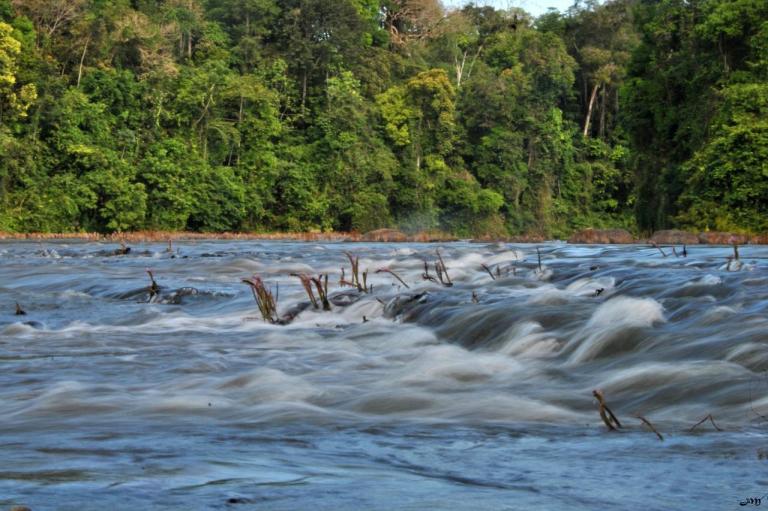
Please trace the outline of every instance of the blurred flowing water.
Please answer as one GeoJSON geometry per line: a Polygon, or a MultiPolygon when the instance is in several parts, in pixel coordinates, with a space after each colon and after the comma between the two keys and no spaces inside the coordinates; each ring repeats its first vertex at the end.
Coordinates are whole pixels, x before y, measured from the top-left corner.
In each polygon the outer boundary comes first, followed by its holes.
{"type": "Polygon", "coordinates": [[[178,242],[169,253],[164,244],[134,245],[129,255],[113,256],[116,244],[4,242],[0,245],[0,508],[23,503],[35,510],[150,509],[388,510],[393,509],[735,509],[743,499],[768,494],[768,347],[768,247],[741,247],[741,260],[728,262],[730,247],[689,247],[685,259],[642,246],[517,245],[456,243],[439,246],[454,285],[449,288],[423,279],[424,259],[434,264],[436,244],[316,244],[277,242],[178,242]],[[350,272],[345,250],[360,256],[360,269],[370,269],[371,294],[348,293],[349,304],[324,312],[306,309],[287,327],[263,323],[249,289],[239,281],[256,273],[278,290],[281,313],[308,299],[294,273],[329,273],[331,293],[337,293],[341,266],[350,272]],[[591,391],[599,388],[625,427],[621,432],[606,432],[591,391]],[[154,272],[162,293],[149,304],[147,267],[154,272]],[[666,438],[662,443],[635,416],[646,416],[666,438]],[[707,422],[690,432],[691,426],[711,413],[722,433],[707,422]],[[394,269],[411,288],[407,288],[378,268],[394,269]],[[16,301],[28,312],[14,316],[16,301]]]}

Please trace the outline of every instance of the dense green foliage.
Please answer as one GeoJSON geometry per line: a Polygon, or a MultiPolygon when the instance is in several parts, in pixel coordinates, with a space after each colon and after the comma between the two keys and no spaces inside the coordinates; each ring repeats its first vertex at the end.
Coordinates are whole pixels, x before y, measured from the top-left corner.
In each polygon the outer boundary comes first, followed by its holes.
{"type": "Polygon", "coordinates": [[[460,235],[499,235],[528,232],[559,236],[581,227],[618,226],[647,229],[677,224],[694,228],[760,230],[768,227],[768,3],[761,0],[621,0],[579,3],[563,14],[552,11],[535,20],[522,11],[473,6],[448,12],[435,0],[0,0],[0,230],[41,231],[164,229],[179,230],[367,230],[391,226],[412,230],[440,228],[460,235]]]}

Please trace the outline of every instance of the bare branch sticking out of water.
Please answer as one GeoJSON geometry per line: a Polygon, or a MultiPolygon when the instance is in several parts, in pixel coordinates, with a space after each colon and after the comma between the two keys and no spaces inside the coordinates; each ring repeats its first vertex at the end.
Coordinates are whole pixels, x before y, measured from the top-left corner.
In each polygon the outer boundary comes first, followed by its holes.
{"type": "Polygon", "coordinates": [[[374,273],[387,273],[391,275],[397,279],[406,289],[410,289],[410,288],[406,282],[396,273],[392,270],[388,268],[380,268],[374,273]]]}
{"type": "Polygon", "coordinates": [[[361,282],[359,272],[359,257],[354,255],[349,252],[345,252],[345,254],[348,258],[350,262],[351,266],[351,274],[352,280],[351,284],[358,289],[358,291],[364,292],[365,290],[361,282]]]}
{"type": "Polygon", "coordinates": [[[593,390],[593,396],[597,399],[599,406],[599,413],[601,418],[608,428],[610,430],[616,430],[623,427],[605,402],[603,393],[599,390],[593,390]]]}
{"type": "Polygon", "coordinates": [[[15,315],[18,316],[24,315],[28,314],[24,311],[18,302],[16,302],[15,307],[15,315]]]}
{"type": "Polygon", "coordinates": [[[440,281],[444,286],[449,287],[454,286],[448,274],[447,267],[442,257],[439,249],[436,249],[436,253],[439,261],[439,265],[437,264],[435,265],[437,274],[440,281]]]}
{"type": "MultiPolygon", "coordinates": [[[[328,299],[328,275],[326,274],[311,279],[315,285],[322,304],[324,311],[330,311],[331,309],[330,303],[328,299]]],[[[310,289],[311,292],[311,286],[310,289]]]]}
{"type": "Polygon", "coordinates": [[[541,254],[540,251],[539,247],[536,247],[537,256],[538,262],[538,269],[539,273],[543,273],[542,270],[541,254]]]}
{"type": "Polygon", "coordinates": [[[472,303],[477,304],[479,303],[479,298],[475,290],[472,293],[472,303]]]}
{"type": "Polygon", "coordinates": [[[711,414],[709,414],[693,426],[690,428],[689,432],[693,432],[698,426],[702,424],[706,421],[709,420],[717,431],[722,432],[723,430],[717,426],[711,414]]]}
{"type": "MultiPolygon", "coordinates": [[[[490,268],[486,265],[481,263],[481,267],[489,274],[492,279],[492,280],[496,280],[496,278],[490,268]]],[[[497,266],[497,270],[498,272],[498,268],[497,266]]]]}
{"type": "Polygon", "coordinates": [[[318,303],[313,291],[312,286],[313,280],[308,275],[304,274],[300,274],[292,273],[291,276],[299,278],[304,289],[312,305],[316,309],[320,308],[319,307],[318,303]]]}
{"type": "Polygon", "coordinates": [[[248,285],[251,289],[255,300],[264,321],[273,324],[277,322],[277,301],[271,291],[267,289],[260,277],[255,275],[248,279],[242,279],[242,282],[248,285]]]}
{"type": "Polygon", "coordinates": [[[126,255],[130,253],[131,249],[132,248],[128,247],[124,241],[120,241],[120,248],[116,250],[115,251],[115,255],[126,255]]]}
{"type": "Polygon", "coordinates": [[[739,251],[738,248],[739,248],[738,244],[734,242],[733,244],[733,248],[734,256],[733,255],[734,260],[738,261],[740,259],[739,255],[739,251]]]}
{"type": "Polygon", "coordinates": [[[149,276],[151,282],[148,289],[149,297],[147,303],[151,303],[159,294],[160,288],[155,279],[153,273],[151,269],[147,268],[146,272],[149,276]]]}
{"type": "Polygon", "coordinates": [[[357,287],[354,283],[347,280],[346,281],[346,276],[344,267],[342,267],[341,270],[341,276],[339,282],[339,286],[342,287],[352,287],[356,288],[357,287]]]}
{"type": "Polygon", "coordinates": [[[660,441],[664,441],[664,437],[661,434],[649,420],[642,416],[638,415],[635,417],[638,419],[648,427],[652,432],[656,434],[660,441]]]}
{"type": "Polygon", "coordinates": [[[429,281],[433,282],[438,283],[438,280],[429,273],[429,264],[425,258],[424,263],[424,273],[422,274],[422,278],[429,281]]]}
{"type": "Polygon", "coordinates": [[[660,252],[662,256],[666,258],[667,256],[667,255],[660,246],[659,246],[654,242],[653,241],[652,246],[655,248],[660,252]]]}

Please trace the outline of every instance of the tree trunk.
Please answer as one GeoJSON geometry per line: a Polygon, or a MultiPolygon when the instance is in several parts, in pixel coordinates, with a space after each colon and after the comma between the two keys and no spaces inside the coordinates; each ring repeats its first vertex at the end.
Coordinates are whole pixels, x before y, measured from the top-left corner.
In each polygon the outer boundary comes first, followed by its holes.
{"type": "Polygon", "coordinates": [[[457,89],[460,89],[463,75],[464,69],[466,63],[467,53],[465,50],[462,54],[461,63],[455,55],[454,57],[454,61],[456,73],[457,89]]]}
{"type": "Polygon", "coordinates": [[[79,64],[77,83],[76,87],[79,88],[81,81],[83,69],[84,61],[90,40],[90,36],[88,36],[85,42],[84,47],[79,64]]]}
{"type": "Polygon", "coordinates": [[[600,138],[604,138],[605,132],[606,110],[606,87],[601,88],[601,107],[599,127],[598,133],[600,138]]]}
{"type": "Polygon", "coordinates": [[[586,117],[584,125],[583,136],[588,138],[589,132],[591,117],[596,97],[600,85],[599,83],[594,85],[590,98],[586,117]]]}

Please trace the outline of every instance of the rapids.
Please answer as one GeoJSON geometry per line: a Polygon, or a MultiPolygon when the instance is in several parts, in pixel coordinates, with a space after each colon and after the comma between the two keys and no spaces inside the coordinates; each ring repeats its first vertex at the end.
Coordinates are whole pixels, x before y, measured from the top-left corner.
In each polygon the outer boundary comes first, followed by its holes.
{"type": "Polygon", "coordinates": [[[139,244],[126,255],[115,255],[115,244],[46,242],[0,242],[0,510],[18,503],[43,510],[152,509],[386,510],[393,509],[736,509],[743,500],[768,495],[768,247],[743,246],[740,260],[728,262],[729,247],[689,247],[686,259],[643,246],[528,245],[455,243],[439,245],[453,287],[423,279],[425,259],[434,277],[437,244],[210,242],[177,243],[169,253],[165,244],[139,244]],[[328,274],[331,296],[338,292],[342,266],[351,279],[346,250],[360,257],[360,270],[369,269],[370,295],[345,289],[330,313],[312,309],[296,273],[328,274]],[[278,297],[278,312],[301,311],[287,326],[264,323],[244,279],[258,274],[278,297]],[[601,421],[591,390],[599,388],[625,428],[609,433],[601,421]],[[160,287],[159,296],[151,297],[146,269],[151,269],[160,287]],[[665,437],[662,442],[635,417],[647,417],[665,437]],[[710,421],[689,429],[710,413],[721,432],[710,421]],[[407,287],[379,268],[393,269],[407,287]],[[14,315],[17,302],[27,315],[14,315]]]}

